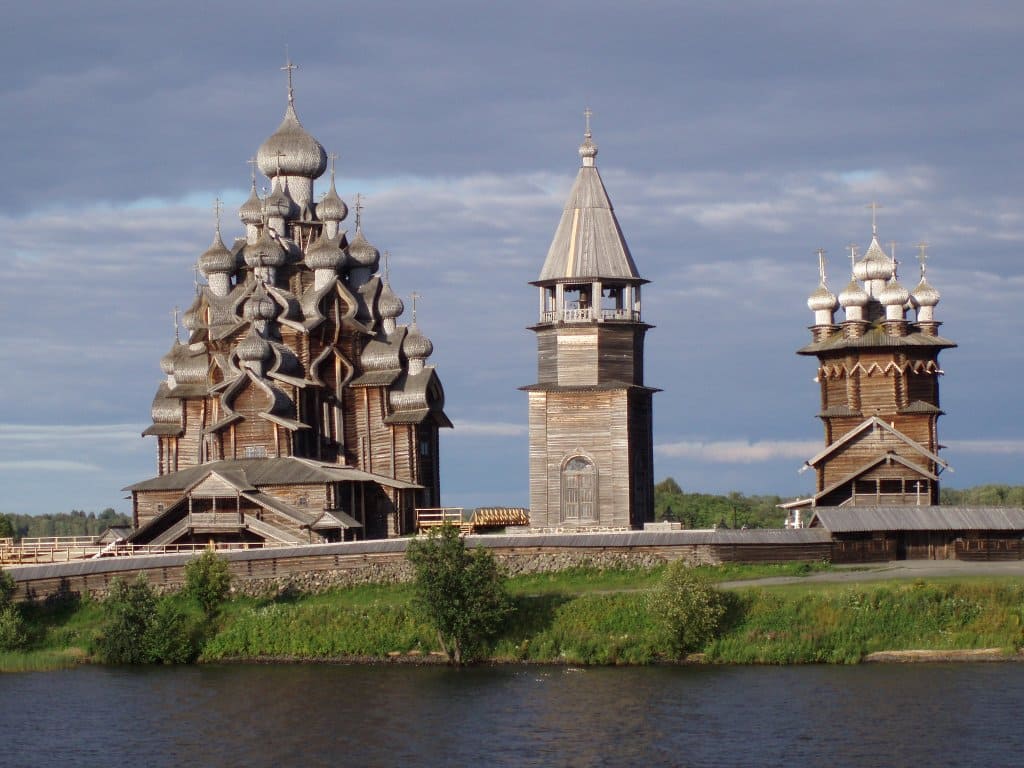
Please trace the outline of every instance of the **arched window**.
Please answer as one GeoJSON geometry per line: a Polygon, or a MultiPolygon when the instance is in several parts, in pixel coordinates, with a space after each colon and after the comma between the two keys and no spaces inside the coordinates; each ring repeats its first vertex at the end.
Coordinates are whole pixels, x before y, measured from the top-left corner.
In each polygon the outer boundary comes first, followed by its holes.
{"type": "Polygon", "coordinates": [[[593,462],[588,458],[576,455],[565,462],[562,471],[562,491],[561,520],[566,521],[592,521],[597,519],[597,473],[593,462]]]}

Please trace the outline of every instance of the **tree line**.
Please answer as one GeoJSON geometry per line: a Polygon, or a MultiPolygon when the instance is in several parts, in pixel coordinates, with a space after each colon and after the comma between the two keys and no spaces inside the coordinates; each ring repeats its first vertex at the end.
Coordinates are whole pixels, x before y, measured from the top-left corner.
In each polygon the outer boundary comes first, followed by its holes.
{"type": "Polygon", "coordinates": [[[96,536],[110,527],[131,526],[131,520],[128,516],[118,513],[112,508],[107,508],[98,513],[73,510],[68,513],[49,513],[40,515],[20,514],[0,514],[0,538],[12,537],[18,539],[29,537],[72,536],[96,536]]]}
{"type": "MultiPolygon", "coordinates": [[[[681,522],[685,527],[695,529],[717,527],[742,528],[782,527],[786,513],[776,506],[788,499],[775,495],[746,495],[736,492],[721,495],[700,493],[686,493],[671,476],[655,485],[655,520],[681,522]]],[[[964,489],[941,488],[940,504],[950,506],[991,506],[1024,507],[1024,486],[996,485],[977,486],[964,489]]]]}

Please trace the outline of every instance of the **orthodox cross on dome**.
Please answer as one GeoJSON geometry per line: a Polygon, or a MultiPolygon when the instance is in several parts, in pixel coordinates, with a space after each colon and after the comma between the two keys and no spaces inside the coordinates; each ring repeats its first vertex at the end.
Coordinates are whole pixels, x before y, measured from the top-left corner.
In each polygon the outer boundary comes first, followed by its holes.
{"type": "Polygon", "coordinates": [[[412,305],[412,323],[416,325],[417,311],[417,301],[421,298],[421,294],[417,291],[413,291],[410,296],[412,305]]]}
{"type": "Polygon", "coordinates": [[[339,156],[336,152],[333,152],[328,155],[331,163],[331,179],[333,184],[335,178],[335,163],[339,156]]]}
{"type": "Polygon", "coordinates": [[[919,251],[917,258],[920,264],[920,276],[921,280],[924,280],[926,272],[926,265],[928,257],[927,254],[928,243],[923,241],[922,241],[917,244],[919,251]]]}
{"type": "Polygon", "coordinates": [[[256,157],[250,157],[246,162],[250,165],[251,177],[251,181],[253,189],[255,189],[256,183],[256,170],[258,161],[256,157]]]}
{"type": "Polygon", "coordinates": [[[180,309],[176,304],[171,313],[174,327],[175,341],[178,342],[180,341],[179,334],[179,319],[180,309]]]}
{"type": "Polygon", "coordinates": [[[882,207],[880,204],[875,201],[873,201],[864,207],[866,208],[870,208],[872,212],[872,234],[875,235],[877,234],[877,223],[876,218],[877,210],[882,207]]]}
{"type": "Polygon", "coordinates": [[[383,263],[383,271],[384,281],[388,282],[389,278],[390,264],[390,252],[386,250],[382,253],[383,263]]]}
{"type": "Polygon", "coordinates": [[[893,240],[889,242],[891,255],[891,259],[893,271],[893,275],[894,279],[897,279],[898,261],[896,258],[896,249],[897,241],[893,240]]]}
{"type": "Polygon", "coordinates": [[[851,270],[854,268],[857,256],[857,250],[858,246],[854,243],[850,243],[847,247],[850,252],[851,270]]]}
{"type": "Polygon", "coordinates": [[[825,256],[826,250],[822,248],[817,249],[819,272],[820,281],[822,285],[826,285],[825,262],[825,256]]]}
{"type": "Polygon", "coordinates": [[[218,234],[220,234],[221,228],[221,212],[223,207],[223,203],[218,196],[215,198],[214,209],[216,220],[216,230],[218,234]]]}
{"type": "Polygon", "coordinates": [[[589,138],[592,136],[590,124],[590,120],[593,115],[592,111],[589,106],[585,108],[583,113],[585,118],[585,137],[589,138]]]}
{"type": "Polygon", "coordinates": [[[356,224],[356,228],[359,229],[361,225],[361,215],[363,208],[363,197],[360,193],[356,193],[355,200],[356,224]]]}
{"type": "Polygon", "coordinates": [[[193,273],[193,277],[194,289],[196,295],[198,296],[200,292],[200,287],[199,276],[200,270],[198,264],[194,264],[192,268],[193,273]]]}
{"type": "Polygon", "coordinates": [[[288,85],[288,101],[290,105],[294,106],[294,102],[293,79],[292,74],[293,70],[298,69],[297,65],[291,62],[287,46],[286,47],[286,65],[280,68],[283,71],[287,71],[288,85]]]}

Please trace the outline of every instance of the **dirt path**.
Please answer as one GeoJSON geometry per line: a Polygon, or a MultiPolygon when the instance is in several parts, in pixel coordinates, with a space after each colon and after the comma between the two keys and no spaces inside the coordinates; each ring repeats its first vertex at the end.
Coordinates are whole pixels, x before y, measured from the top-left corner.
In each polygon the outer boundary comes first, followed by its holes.
{"type": "Polygon", "coordinates": [[[717,586],[724,588],[735,588],[817,582],[832,583],[853,583],[884,580],[970,576],[1018,576],[1024,578],[1024,561],[1004,562],[979,562],[914,560],[862,565],[839,565],[830,570],[805,576],[785,577],[770,577],[748,580],[721,582],[717,586]]]}

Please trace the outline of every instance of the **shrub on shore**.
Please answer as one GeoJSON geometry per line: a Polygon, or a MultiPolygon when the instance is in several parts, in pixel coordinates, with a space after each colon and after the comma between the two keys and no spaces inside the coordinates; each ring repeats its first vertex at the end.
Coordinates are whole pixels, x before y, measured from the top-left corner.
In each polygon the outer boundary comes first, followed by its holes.
{"type": "Polygon", "coordinates": [[[659,584],[647,594],[647,604],[652,617],[658,622],[665,634],[666,643],[676,656],[701,650],[715,637],[725,612],[725,604],[720,594],[703,574],[690,567],[682,560],[676,560],[667,567],[659,584]]]}

